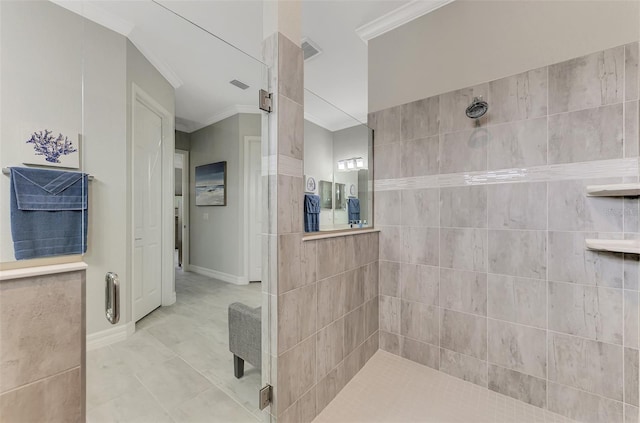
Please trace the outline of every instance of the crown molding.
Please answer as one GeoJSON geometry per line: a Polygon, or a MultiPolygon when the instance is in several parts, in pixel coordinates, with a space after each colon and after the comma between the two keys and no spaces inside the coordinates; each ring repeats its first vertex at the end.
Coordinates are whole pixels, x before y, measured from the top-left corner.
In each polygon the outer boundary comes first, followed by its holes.
{"type": "Polygon", "coordinates": [[[383,34],[399,27],[417,18],[433,11],[454,1],[455,0],[414,0],[401,6],[382,16],[366,24],[361,26],[355,30],[356,34],[366,43],[370,40],[383,34]]]}
{"type": "Polygon", "coordinates": [[[128,38],[142,54],[175,89],[181,87],[184,83],[171,67],[155,55],[146,45],[145,41],[141,39],[141,37],[135,33],[130,34],[128,38]]]}
{"type": "Polygon", "coordinates": [[[130,22],[99,7],[87,1],[67,0],[49,0],[53,3],[79,15],[98,24],[114,31],[126,37],[128,37],[132,32],[135,26],[130,22]]]}
{"type": "Polygon", "coordinates": [[[360,125],[362,124],[359,122],[354,123],[354,118],[348,118],[341,122],[335,122],[330,124],[326,122],[307,112],[304,112],[304,119],[331,132],[335,132],[341,130],[360,125]]]}

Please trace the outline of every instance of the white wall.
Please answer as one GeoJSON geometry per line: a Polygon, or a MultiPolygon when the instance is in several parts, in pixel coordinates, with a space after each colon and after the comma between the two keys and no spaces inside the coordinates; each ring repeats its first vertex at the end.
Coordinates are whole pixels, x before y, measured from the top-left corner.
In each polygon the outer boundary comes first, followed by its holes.
{"type": "Polygon", "coordinates": [[[640,28],[640,2],[607,0],[579,1],[468,1],[458,0],[385,34],[369,41],[369,112],[376,111],[472,85],[500,78],[638,40],[640,28]]]}
{"type": "MultiPolygon", "coordinates": [[[[51,3],[43,1],[22,2],[18,1],[1,1],[0,9],[0,166],[22,166],[21,147],[26,140],[25,135],[35,130],[58,128],[62,131],[82,132],[82,46],[84,34],[81,18],[51,3]]],[[[15,261],[10,228],[9,199],[9,177],[0,174],[0,263],[15,261]]],[[[70,134],[74,144],[77,139],[74,134],[70,134]]]]}
{"type": "Polygon", "coordinates": [[[256,114],[238,114],[201,129],[190,134],[190,193],[195,191],[195,167],[206,164],[223,161],[227,161],[227,206],[195,206],[195,195],[190,196],[190,265],[218,273],[220,278],[226,277],[238,283],[246,283],[243,255],[244,226],[243,215],[244,191],[243,193],[244,175],[243,145],[245,136],[260,136],[261,128],[261,116],[256,114]]]}

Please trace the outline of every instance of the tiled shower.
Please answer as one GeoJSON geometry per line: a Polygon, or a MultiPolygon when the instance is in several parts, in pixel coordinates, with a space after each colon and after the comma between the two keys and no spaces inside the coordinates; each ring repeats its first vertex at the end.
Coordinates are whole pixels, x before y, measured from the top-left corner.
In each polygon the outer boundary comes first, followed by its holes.
{"type": "Polygon", "coordinates": [[[639,255],[590,251],[585,246],[586,238],[629,239],[640,237],[638,197],[588,197],[586,186],[638,181],[639,131],[638,42],[372,113],[368,118],[375,131],[375,226],[380,229],[380,348],[489,389],[580,421],[637,422],[639,401],[639,255]],[[463,113],[475,96],[482,96],[489,104],[489,112],[476,122],[463,113]]]}

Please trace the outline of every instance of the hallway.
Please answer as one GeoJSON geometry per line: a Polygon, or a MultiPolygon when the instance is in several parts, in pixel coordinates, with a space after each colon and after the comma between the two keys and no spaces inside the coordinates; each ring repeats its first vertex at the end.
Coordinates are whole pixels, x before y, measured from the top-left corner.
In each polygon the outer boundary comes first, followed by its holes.
{"type": "Polygon", "coordinates": [[[95,350],[87,352],[87,422],[201,422],[205,421],[246,422],[258,421],[260,413],[257,407],[257,398],[261,380],[260,370],[247,365],[244,377],[238,380],[233,376],[233,359],[228,347],[227,306],[237,300],[253,307],[260,306],[260,284],[254,283],[247,286],[233,285],[193,273],[176,270],[176,283],[177,301],[173,306],[159,308],[138,322],[135,334],[125,341],[95,350]]]}

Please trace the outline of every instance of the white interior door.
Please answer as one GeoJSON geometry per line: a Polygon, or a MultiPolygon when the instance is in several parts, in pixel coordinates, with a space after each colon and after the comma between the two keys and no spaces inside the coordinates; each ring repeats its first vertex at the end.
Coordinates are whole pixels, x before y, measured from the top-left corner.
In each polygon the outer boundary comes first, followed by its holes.
{"type": "Polygon", "coordinates": [[[260,139],[253,139],[248,142],[249,172],[249,182],[248,186],[249,192],[249,249],[249,281],[261,281],[262,277],[262,246],[261,233],[262,229],[261,190],[262,179],[261,170],[261,143],[260,139]]]}
{"type": "Polygon", "coordinates": [[[162,246],[162,117],[157,114],[144,104],[136,99],[134,106],[133,131],[133,187],[134,241],[133,274],[133,306],[135,321],[137,321],[161,305],[162,299],[162,246]]]}

